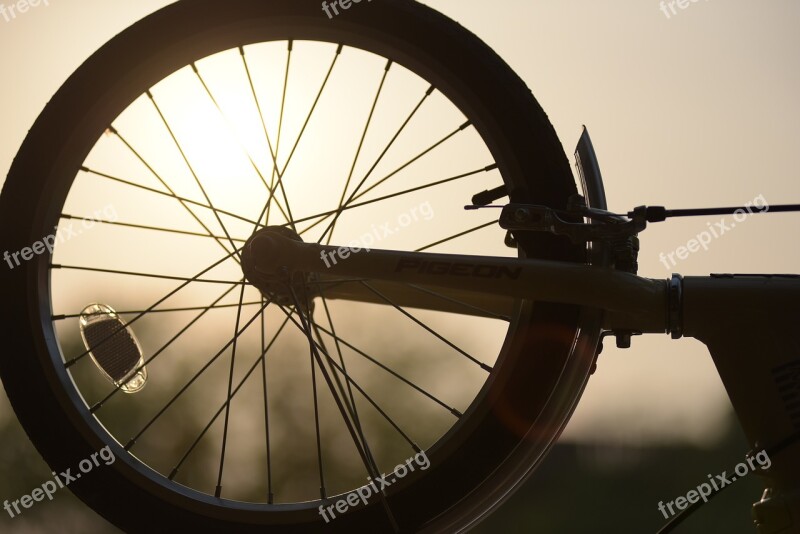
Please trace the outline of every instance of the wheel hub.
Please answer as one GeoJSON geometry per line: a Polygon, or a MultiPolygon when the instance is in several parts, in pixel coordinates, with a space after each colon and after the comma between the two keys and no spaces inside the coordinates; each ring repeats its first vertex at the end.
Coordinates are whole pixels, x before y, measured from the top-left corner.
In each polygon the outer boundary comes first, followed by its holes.
{"type": "Polygon", "coordinates": [[[274,245],[273,236],[278,236],[296,241],[303,242],[302,238],[294,231],[289,228],[281,226],[268,226],[257,231],[246,242],[242,250],[241,265],[245,279],[260,291],[264,297],[277,304],[288,306],[294,306],[298,301],[304,308],[306,301],[310,302],[313,297],[309,285],[312,274],[294,271],[290,267],[290,258],[284,257],[274,258],[281,253],[274,245]],[[271,262],[256,261],[266,256],[271,256],[271,262]]]}

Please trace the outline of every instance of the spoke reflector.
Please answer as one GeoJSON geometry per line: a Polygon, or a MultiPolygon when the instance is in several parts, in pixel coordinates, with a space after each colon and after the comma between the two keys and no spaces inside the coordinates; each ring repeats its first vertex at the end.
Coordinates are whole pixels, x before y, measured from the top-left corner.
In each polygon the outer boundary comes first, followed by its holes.
{"type": "Polygon", "coordinates": [[[125,325],[111,307],[101,304],[91,304],[82,311],[80,317],[80,330],[83,341],[93,361],[108,379],[126,393],[136,393],[144,387],[147,379],[147,372],[143,365],[142,350],[131,328],[125,325]]]}

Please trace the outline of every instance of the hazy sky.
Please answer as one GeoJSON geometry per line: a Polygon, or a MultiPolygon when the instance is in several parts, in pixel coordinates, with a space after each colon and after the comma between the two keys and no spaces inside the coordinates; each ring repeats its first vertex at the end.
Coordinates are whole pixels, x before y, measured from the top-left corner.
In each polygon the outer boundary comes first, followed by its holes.
{"type": "MultiPolygon", "coordinates": [[[[462,23],[492,46],[527,82],[553,122],[569,155],[584,124],[588,125],[598,152],[611,209],[623,211],[644,204],[681,208],[742,204],[762,195],[769,204],[800,202],[800,187],[793,157],[800,152],[800,47],[800,4],[792,0],[720,0],[692,3],[668,17],[656,0],[618,0],[610,3],[591,0],[431,0],[426,2],[462,23]]],[[[671,341],[665,336],[635,339],[631,350],[606,349],[566,437],[637,443],[666,438],[712,443],[730,405],[704,346],[693,340],[671,341]]],[[[170,2],[161,0],[50,0],[50,5],[37,7],[7,22],[0,16],[0,118],[0,182],[4,177],[17,150],[35,117],[69,74],[108,39],[138,19],[170,2]]],[[[713,218],[660,223],[643,233],[640,275],[664,279],[673,271],[691,275],[713,272],[798,272],[799,257],[794,242],[798,215],[755,216],[710,244],[709,250],[698,252],[666,269],[658,254],[672,252],[702,231],[713,218]]]]}

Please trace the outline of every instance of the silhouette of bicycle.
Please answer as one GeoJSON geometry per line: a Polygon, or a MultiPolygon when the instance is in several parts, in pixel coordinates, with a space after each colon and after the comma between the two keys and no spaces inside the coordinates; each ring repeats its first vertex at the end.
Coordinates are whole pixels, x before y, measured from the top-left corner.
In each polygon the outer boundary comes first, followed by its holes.
{"type": "Polygon", "coordinates": [[[637,235],[650,222],[696,213],[642,207],[624,215],[609,213],[592,144],[585,132],[577,151],[583,191],[579,196],[567,158],[548,119],[522,80],[481,40],[437,12],[410,0],[377,0],[329,17],[314,0],[193,1],[175,3],[132,26],[100,49],[69,78],[36,121],[12,166],[0,200],[4,250],[22,251],[20,265],[2,271],[4,338],[9,349],[0,364],[4,385],[18,417],[43,457],[57,471],[108,446],[119,460],[72,483],[69,488],[101,515],[126,531],[267,532],[455,532],[467,529],[500,505],[544,457],[571,416],[593,367],[602,335],[614,335],[622,347],[637,333],[668,333],[696,337],[708,345],[754,451],[767,449],[773,459],[764,500],[755,508],[763,532],[792,532],[800,523],[798,480],[795,324],[800,283],[792,276],[721,276],[652,280],[636,276],[637,235]],[[54,228],[89,222],[79,237],[42,246],[54,228]],[[91,218],[99,206],[113,206],[113,217],[91,218]],[[499,218],[490,204],[508,196],[499,218]],[[398,229],[382,240],[385,226],[398,229]]]}

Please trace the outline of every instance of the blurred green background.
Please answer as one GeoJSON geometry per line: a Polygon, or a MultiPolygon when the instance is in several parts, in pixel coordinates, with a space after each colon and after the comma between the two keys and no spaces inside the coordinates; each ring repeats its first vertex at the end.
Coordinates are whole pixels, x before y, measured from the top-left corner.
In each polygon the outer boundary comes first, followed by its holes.
{"type": "MultiPolygon", "coordinates": [[[[706,480],[706,476],[728,471],[743,459],[747,444],[731,417],[729,430],[715,447],[704,449],[688,446],[632,447],[585,443],[580,444],[568,443],[557,445],[533,476],[501,509],[473,531],[479,533],[578,533],[611,532],[622,534],[655,532],[666,522],[657,508],[658,502],[674,500],[706,480]]],[[[60,491],[52,502],[41,502],[15,519],[1,518],[2,532],[25,534],[43,534],[52,532],[109,534],[121,532],[86,507],[69,492],[60,491]]],[[[50,470],[36,453],[9,408],[3,395],[0,454],[0,495],[4,498],[17,498],[51,478],[50,470]]],[[[760,482],[756,475],[749,475],[730,486],[711,502],[703,507],[675,531],[679,534],[748,534],[753,532],[749,506],[760,498],[760,482]]]]}

